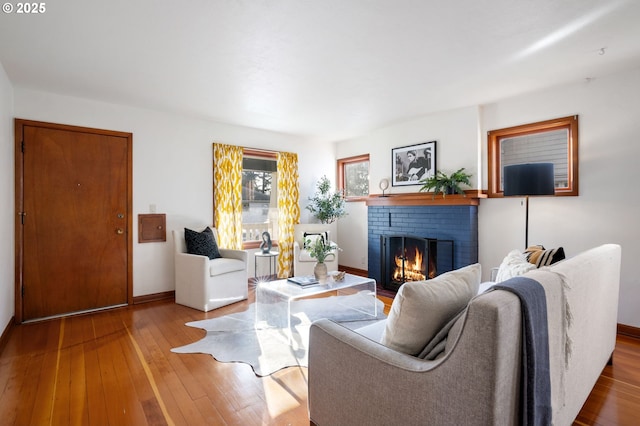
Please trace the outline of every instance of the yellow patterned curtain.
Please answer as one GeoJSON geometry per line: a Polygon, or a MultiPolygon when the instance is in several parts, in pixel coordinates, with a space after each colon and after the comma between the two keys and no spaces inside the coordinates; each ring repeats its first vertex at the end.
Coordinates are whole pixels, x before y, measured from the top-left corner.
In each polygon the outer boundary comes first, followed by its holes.
{"type": "Polygon", "coordinates": [[[278,274],[279,278],[286,278],[291,276],[293,261],[294,225],[299,223],[300,219],[299,194],[298,167],[298,161],[297,154],[291,153],[279,152],[277,156],[277,190],[278,198],[277,202],[278,210],[278,246],[279,250],[278,263],[278,274]]]}
{"type": "Polygon", "coordinates": [[[243,148],[237,146],[213,143],[214,157],[214,168],[214,225],[217,229],[220,247],[232,249],[243,249],[242,232],[242,170],[243,148]]]}

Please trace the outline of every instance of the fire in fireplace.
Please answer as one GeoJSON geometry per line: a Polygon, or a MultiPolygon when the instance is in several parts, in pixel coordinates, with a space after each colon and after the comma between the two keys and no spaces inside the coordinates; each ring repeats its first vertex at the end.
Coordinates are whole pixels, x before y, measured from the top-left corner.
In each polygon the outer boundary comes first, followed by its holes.
{"type": "Polygon", "coordinates": [[[394,260],[395,266],[392,272],[392,280],[401,282],[412,281],[418,281],[427,279],[425,273],[429,268],[425,269],[424,259],[424,255],[422,250],[415,245],[413,248],[407,247],[402,251],[394,256],[394,260]]]}
{"type": "Polygon", "coordinates": [[[419,281],[433,278],[438,275],[438,246],[444,243],[450,245],[450,253],[444,252],[444,257],[449,259],[452,267],[444,269],[453,270],[453,241],[409,236],[390,236],[382,235],[381,240],[381,250],[382,288],[396,292],[403,283],[411,281],[419,281]]]}

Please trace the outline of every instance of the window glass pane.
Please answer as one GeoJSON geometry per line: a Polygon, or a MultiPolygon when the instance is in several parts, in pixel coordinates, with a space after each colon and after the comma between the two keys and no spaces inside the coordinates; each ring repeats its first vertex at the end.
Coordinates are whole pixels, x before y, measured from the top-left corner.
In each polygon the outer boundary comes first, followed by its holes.
{"type": "Polygon", "coordinates": [[[249,157],[244,157],[243,162],[242,189],[242,207],[243,241],[256,241],[261,240],[261,234],[265,231],[269,232],[272,240],[277,239],[278,222],[277,197],[277,177],[275,160],[249,157]]]}
{"type": "MultiPolygon", "coordinates": [[[[520,136],[504,138],[500,139],[501,145],[501,163],[503,167],[515,164],[549,162],[554,164],[555,188],[563,188],[568,186],[568,158],[567,143],[569,136],[568,129],[559,129],[557,130],[549,131],[520,136]]],[[[501,181],[501,189],[503,188],[501,181]]]]}
{"type": "Polygon", "coordinates": [[[346,197],[352,197],[369,196],[369,160],[360,162],[344,163],[344,187],[346,197]]]}

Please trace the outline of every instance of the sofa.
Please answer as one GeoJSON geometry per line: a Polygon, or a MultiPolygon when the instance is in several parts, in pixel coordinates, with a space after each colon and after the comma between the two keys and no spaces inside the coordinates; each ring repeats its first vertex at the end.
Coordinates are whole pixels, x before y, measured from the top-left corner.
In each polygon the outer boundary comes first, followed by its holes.
{"type": "MultiPolygon", "coordinates": [[[[520,425],[520,399],[523,340],[521,303],[519,297],[509,291],[490,289],[471,298],[464,311],[451,321],[443,352],[435,360],[422,359],[382,344],[376,335],[362,329],[351,330],[326,319],[315,321],[310,330],[308,397],[310,420],[315,425],[449,425],[520,425]]],[[[614,244],[605,244],[549,266],[538,268],[521,275],[541,283],[547,307],[551,415],[553,425],[570,425],[578,414],[606,364],[611,361],[616,339],[621,247],[614,244]]]]}

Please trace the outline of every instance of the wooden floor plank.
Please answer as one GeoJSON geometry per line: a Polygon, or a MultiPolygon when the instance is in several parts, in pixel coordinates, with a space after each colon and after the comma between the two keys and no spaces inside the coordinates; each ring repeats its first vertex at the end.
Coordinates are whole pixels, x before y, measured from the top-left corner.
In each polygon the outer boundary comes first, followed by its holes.
{"type": "MultiPolygon", "coordinates": [[[[145,425],[308,425],[307,398],[307,369],[298,367],[286,368],[266,377],[257,377],[248,365],[240,363],[220,363],[207,354],[174,354],[169,349],[196,341],[204,336],[204,330],[185,326],[186,322],[202,320],[245,310],[252,299],[252,294],[249,300],[206,313],[165,301],[155,302],[87,315],[16,326],[10,335],[0,357],[0,420],[3,425],[53,424],[112,425],[128,424],[145,425]]],[[[637,425],[636,417],[640,411],[640,340],[625,336],[618,336],[613,365],[606,367],[574,424],[579,425],[637,425]]],[[[390,308],[391,298],[385,301],[385,313],[390,308]]]]}
{"type": "Polygon", "coordinates": [[[164,405],[168,411],[169,418],[167,422],[173,422],[176,424],[188,424],[187,420],[184,416],[180,404],[180,400],[182,400],[180,385],[176,386],[179,381],[175,379],[174,374],[166,360],[165,356],[159,348],[150,331],[151,325],[140,332],[140,338],[139,345],[149,369],[152,373],[153,379],[157,384],[158,394],[156,397],[158,404],[164,405]]]}
{"type": "MultiPolygon", "coordinates": [[[[14,404],[16,404],[17,408],[14,424],[19,425],[27,425],[31,424],[37,390],[38,383],[43,364],[44,354],[30,356],[28,366],[20,386],[16,393],[10,397],[14,404]]],[[[4,418],[4,413],[1,414],[4,418]]]]}
{"type": "Polygon", "coordinates": [[[206,396],[204,396],[194,401],[200,412],[202,416],[204,423],[202,424],[211,425],[225,425],[226,423],[219,412],[216,408],[216,404],[212,401],[206,396]]]}
{"type": "Polygon", "coordinates": [[[126,424],[127,420],[127,416],[124,410],[124,405],[122,400],[122,396],[119,392],[118,381],[115,368],[112,361],[114,354],[114,348],[115,344],[113,340],[109,339],[98,346],[97,354],[100,377],[106,404],[108,408],[107,417],[109,424],[126,424]]]}
{"type": "Polygon", "coordinates": [[[85,353],[84,343],[79,343],[67,349],[69,352],[70,364],[71,368],[69,380],[69,425],[89,425],[88,394],[86,376],[85,353]]]}
{"type": "Polygon", "coordinates": [[[143,382],[142,380],[136,380],[136,375],[140,373],[139,370],[133,369],[129,367],[137,357],[135,351],[131,349],[126,339],[123,339],[118,342],[118,347],[114,349],[112,360],[116,372],[117,384],[117,389],[114,389],[120,396],[123,406],[123,410],[127,415],[127,420],[132,419],[135,424],[142,424],[146,422],[146,415],[137,390],[135,384],[143,382]]]}
{"type": "Polygon", "coordinates": [[[70,410],[71,406],[71,391],[70,387],[72,374],[71,355],[70,349],[60,349],[59,354],[58,371],[56,375],[55,388],[55,393],[51,415],[51,424],[60,425],[71,424],[70,410]]]}
{"type": "Polygon", "coordinates": [[[104,424],[108,416],[108,411],[107,400],[105,394],[105,390],[102,384],[102,378],[98,353],[100,344],[97,340],[92,339],[83,344],[85,365],[85,375],[87,398],[87,407],[89,420],[89,424],[94,425],[104,424]]]}
{"type": "Polygon", "coordinates": [[[53,412],[53,408],[56,392],[56,382],[58,373],[59,355],[59,350],[60,344],[64,331],[65,319],[53,321],[47,332],[45,346],[47,349],[42,355],[42,361],[37,381],[36,391],[32,409],[32,414],[30,424],[35,425],[44,425],[50,423],[53,412]]]}

